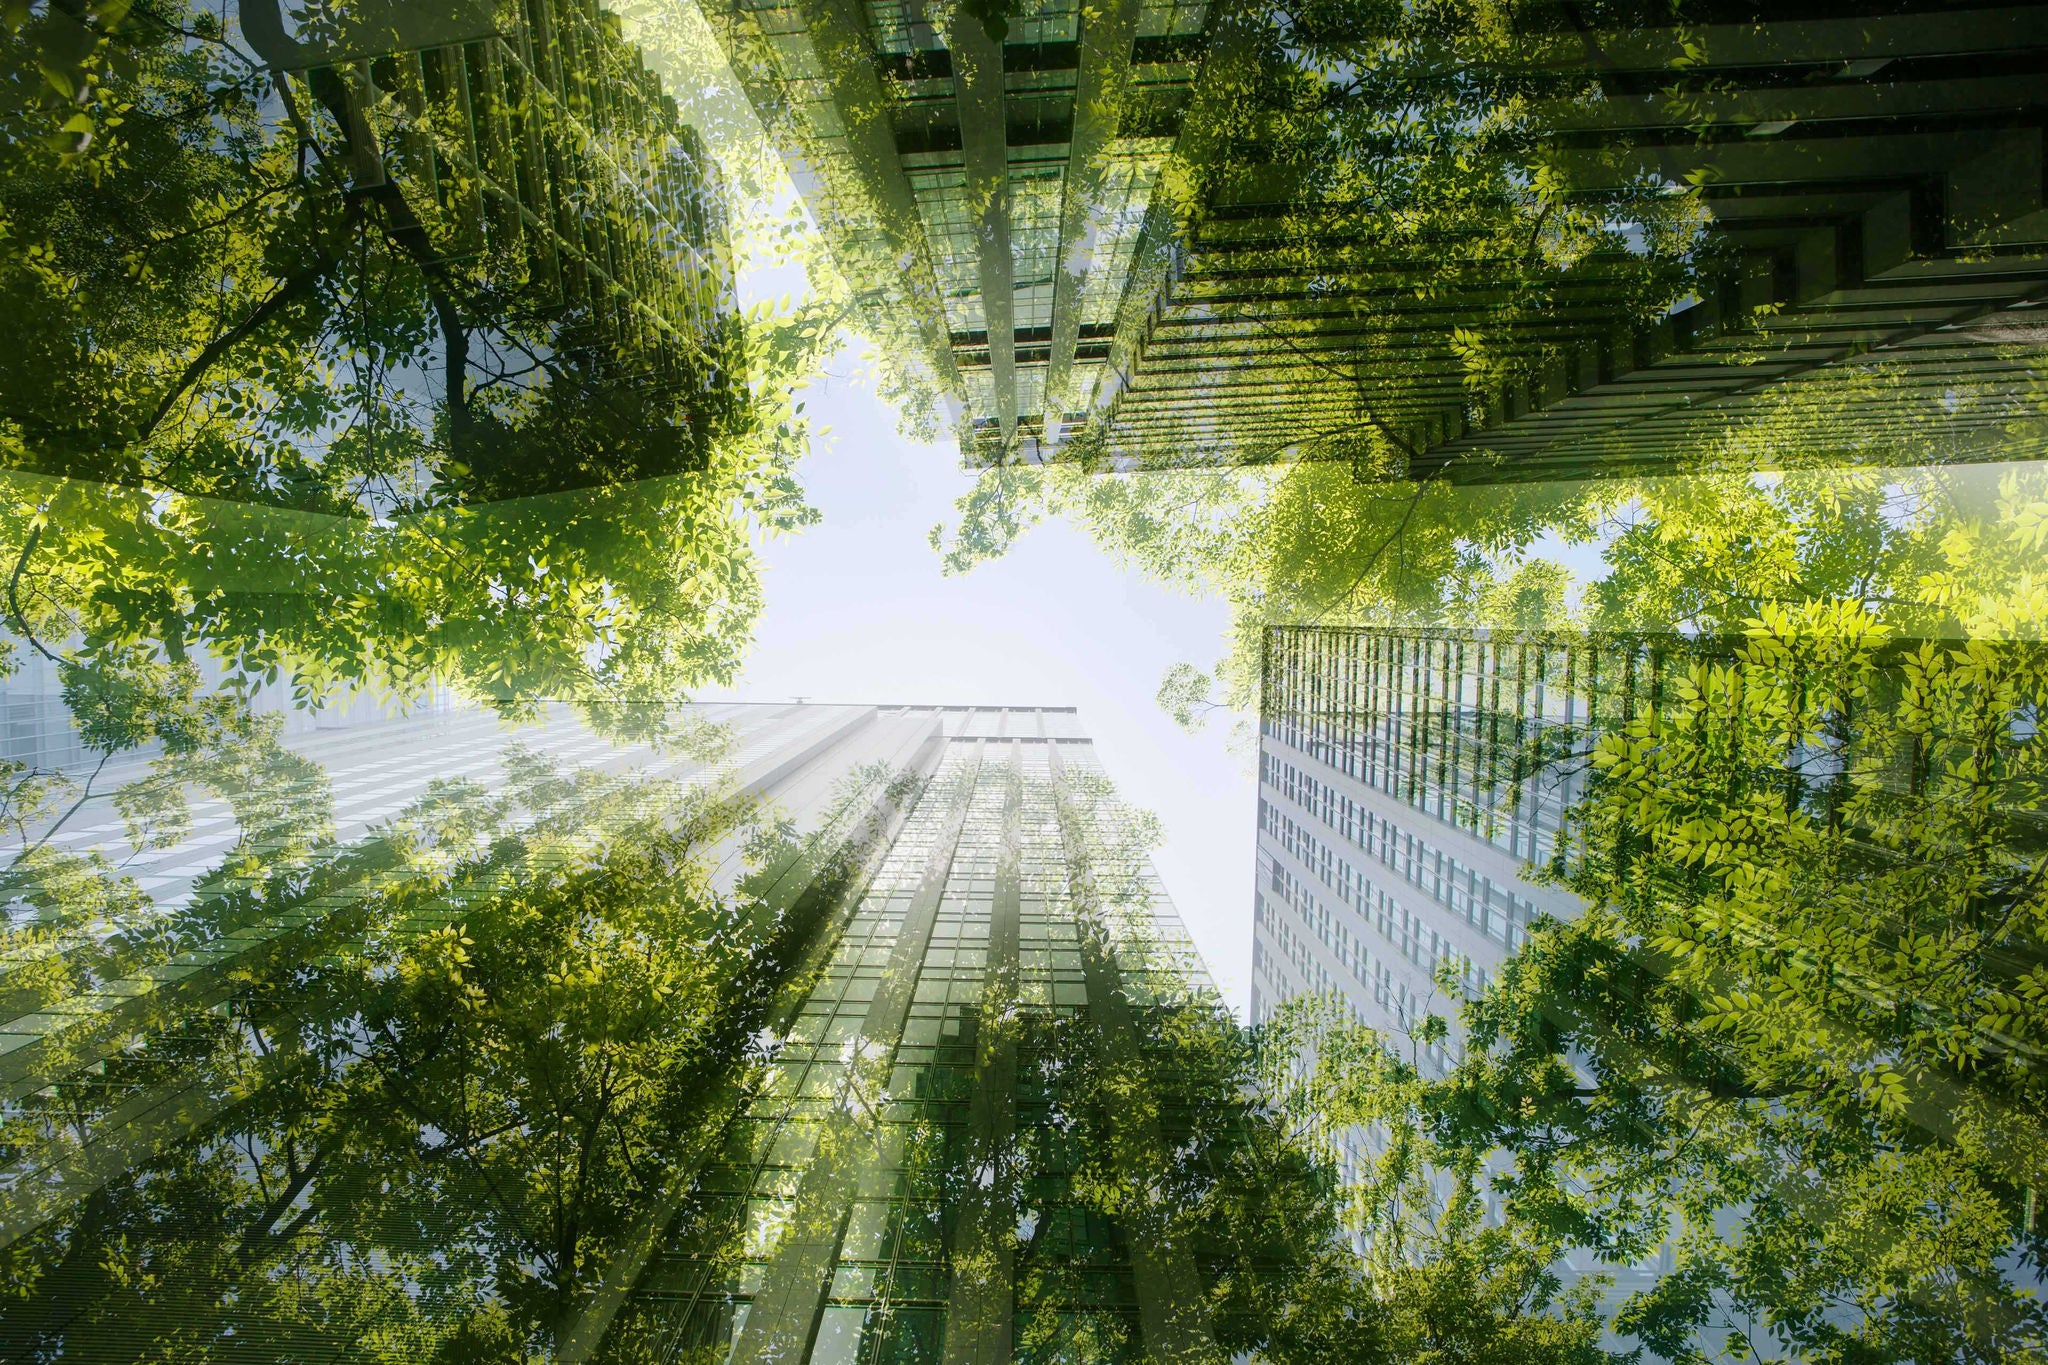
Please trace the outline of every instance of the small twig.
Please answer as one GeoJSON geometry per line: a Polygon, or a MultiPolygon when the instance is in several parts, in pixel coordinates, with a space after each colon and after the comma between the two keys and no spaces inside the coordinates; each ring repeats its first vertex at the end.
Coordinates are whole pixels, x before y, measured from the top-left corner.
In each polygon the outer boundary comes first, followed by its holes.
{"type": "Polygon", "coordinates": [[[209,342],[185,367],[137,435],[137,444],[147,441],[181,398],[233,347],[246,339],[273,316],[277,310],[316,284],[327,272],[331,263],[322,255],[316,254],[312,262],[286,279],[241,321],[209,342]]]}
{"type": "Polygon", "coordinates": [[[112,750],[104,753],[92,773],[86,781],[79,797],[44,833],[35,843],[18,853],[9,868],[18,867],[24,860],[44,846],[55,833],[93,796],[92,787],[112,757],[112,750]]]}
{"type": "Polygon", "coordinates": [[[1398,525],[1384,538],[1367,559],[1350,585],[1310,620],[1320,622],[1342,602],[1347,601],[1365,580],[1384,554],[1405,532],[1427,486],[1417,484],[1398,525]]]}
{"type": "Polygon", "coordinates": [[[1251,319],[1255,328],[1265,331],[1292,351],[1304,362],[1353,386],[1359,416],[1393,447],[1412,461],[1417,454],[1406,440],[1396,434],[1374,415],[1366,401],[1362,376],[1352,374],[1335,365],[1312,356],[1296,345],[1292,339],[1258,319],[1251,319]]]}
{"type": "Polygon", "coordinates": [[[163,234],[148,236],[146,250],[164,246],[191,236],[227,226],[241,215],[267,200],[296,189],[295,181],[271,186],[233,206],[217,218],[163,234]]]}

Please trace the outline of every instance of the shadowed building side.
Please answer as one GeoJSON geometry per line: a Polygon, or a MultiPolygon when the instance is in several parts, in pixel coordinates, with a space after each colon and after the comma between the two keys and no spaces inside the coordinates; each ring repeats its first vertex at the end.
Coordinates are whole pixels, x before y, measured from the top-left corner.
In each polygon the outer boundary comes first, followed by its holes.
{"type": "MultiPolygon", "coordinates": [[[[1311,151],[1348,109],[1340,68],[1313,114],[1284,104],[1285,45],[1248,67],[1213,48],[1195,103],[1231,130],[1221,141],[1183,137],[1176,165],[1207,181],[1174,231],[1154,234],[1159,282],[1113,341],[1110,379],[1096,389],[1086,453],[1115,468],[1336,458],[1365,471],[1486,481],[1642,471],[1715,456],[1754,428],[1785,422],[1776,456],[1811,459],[2002,458],[2040,453],[2041,401],[2031,377],[2045,337],[2036,312],[2048,287],[2041,108],[2048,30],[2035,7],[1844,6],[1828,17],[1781,18],[1740,10],[1689,23],[1634,8],[1557,5],[1521,13],[1512,51],[1473,70],[1521,120],[1510,141],[1471,141],[1477,163],[1505,157],[1501,212],[1527,220],[1495,255],[1477,254],[1485,215],[1452,213],[1435,239],[1382,234],[1371,207],[1335,191],[1352,171],[1311,151]],[[1604,213],[1611,242],[1578,260],[1544,260],[1551,214],[1604,213]],[[1693,246],[1658,245],[1656,215],[1692,203],[1704,231],[1693,246]],[[1561,193],[1550,208],[1513,204],[1541,176],[1561,193]],[[1654,279],[1658,252],[1670,251],[1671,282],[1654,279]]],[[[1458,97],[1423,71],[1417,101],[1458,97]]],[[[1437,213],[1428,198],[1376,212],[1437,213]]]]}

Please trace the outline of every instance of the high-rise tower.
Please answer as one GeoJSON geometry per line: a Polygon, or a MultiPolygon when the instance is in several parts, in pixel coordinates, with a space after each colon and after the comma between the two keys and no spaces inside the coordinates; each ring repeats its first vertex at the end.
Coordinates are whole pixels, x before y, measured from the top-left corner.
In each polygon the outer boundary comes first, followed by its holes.
{"type": "Polygon", "coordinates": [[[1303,13],[1204,3],[927,7],[917,0],[716,0],[705,7],[856,293],[865,322],[916,389],[948,409],[969,465],[1080,457],[1118,469],[1348,459],[1375,477],[1566,478],[1670,466],[1751,434],[1853,457],[2003,457],[2040,448],[2037,412],[2013,399],[2015,367],[2038,349],[2044,272],[2040,68],[2048,37],[2036,6],[1843,5],[1823,16],[1723,10],[1701,19],[1654,5],[1525,5],[1469,32],[1438,32],[1442,12],[1361,8],[1303,13]]]}
{"type": "MultiPolygon", "coordinates": [[[[1370,1028],[1426,1075],[1441,1076],[1465,1056],[1460,1007],[1521,947],[1538,917],[1573,918],[1584,904],[1567,889],[1530,880],[1529,866],[1550,864],[1559,853],[1565,813],[1584,791],[1587,751],[1601,728],[1628,717],[1630,702],[1656,687],[1656,658],[1625,640],[1430,629],[1275,627],[1266,636],[1262,694],[1251,1017],[1262,1023],[1291,997],[1318,996],[1370,1028]],[[1417,1026],[1432,1014],[1448,1025],[1440,1038],[1417,1026]]],[[[1611,1277],[1605,1301],[1615,1305],[1672,1269],[1668,1248],[1637,1265],[1616,1266],[1574,1249],[1562,1258],[1560,1273],[1611,1277]]],[[[1360,1168],[1378,1136],[1355,1129],[1333,1135],[1333,1155],[1347,1174],[1360,1168]]]]}
{"type": "Polygon", "coordinates": [[[1154,202],[1206,45],[1212,7],[1203,0],[1118,0],[1086,7],[1068,0],[1024,13],[961,5],[940,18],[923,5],[857,0],[793,4],[719,0],[705,6],[751,99],[785,152],[795,179],[853,286],[865,326],[884,343],[912,383],[943,406],[970,463],[1034,462],[1053,449],[1102,383],[1110,350],[1133,299],[1150,301],[1132,279],[1156,280],[1168,237],[1154,202]]]}

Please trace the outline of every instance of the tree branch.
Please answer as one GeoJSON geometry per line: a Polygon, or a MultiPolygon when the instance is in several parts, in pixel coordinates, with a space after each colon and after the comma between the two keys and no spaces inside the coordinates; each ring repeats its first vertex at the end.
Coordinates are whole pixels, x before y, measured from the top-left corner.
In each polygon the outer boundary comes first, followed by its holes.
{"type": "Polygon", "coordinates": [[[31,529],[9,578],[7,593],[11,624],[18,630],[26,641],[49,661],[61,665],[64,661],[42,644],[27,621],[19,602],[19,586],[26,565],[38,546],[43,529],[39,523],[31,529]]]}
{"type": "Polygon", "coordinates": [[[147,441],[181,398],[233,347],[249,337],[284,306],[309,290],[332,268],[332,260],[325,255],[317,253],[309,264],[291,275],[240,322],[207,344],[186,366],[136,436],[137,444],[147,441]]]}
{"type": "Polygon", "coordinates": [[[1384,554],[1405,532],[1423,495],[1424,485],[1417,484],[1399,523],[1380,543],[1368,557],[1353,581],[1338,598],[1334,599],[1313,617],[1312,621],[1321,621],[1343,601],[1348,600],[1356,591],[1384,554]]]}

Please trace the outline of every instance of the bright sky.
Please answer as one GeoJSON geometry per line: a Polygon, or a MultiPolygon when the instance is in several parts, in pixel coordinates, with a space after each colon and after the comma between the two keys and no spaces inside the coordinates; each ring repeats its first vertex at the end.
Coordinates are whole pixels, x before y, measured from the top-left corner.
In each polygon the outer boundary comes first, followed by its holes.
{"type": "MultiPolygon", "coordinates": [[[[1210,666],[1223,647],[1227,616],[1222,602],[1189,598],[1113,564],[1084,533],[1057,519],[1032,529],[1001,559],[962,577],[945,578],[927,537],[970,484],[953,441],[919,445],[901,438],[895,412],[858,378],[861,366],[849,350],[806,393],[807,415],[831,429],[797,471],[823,523],[799,536],[763,543],[767,596],[753,653],[730,699],[1074,706],[1125,800],[1159,814],[1166,834],[1154,862],[1225,997],[1242,1014],[1248,1005],[1256,818],[1254,755],[1230,744],[1226,718],[1193,737],[1175,727],[1153,700],[1163,673],[1176,662],[1210,666]]],[[[773,219],[796,195],[702,17],[689,3],[625,6],[631,28],[691,123],[706,135],[737,193],[761,195],[773,219]]],[[[808,282],[800,266],[764,267],[743,268],[739,284],[743,304],[803,295],[808,282]]],[[[1583,572],[1599,551],[1560,543],[1537,547],[1583,572]]]]}
{"type": "Polygon", "coordinates": [[[763,543],[767,598],[754,650],[732,699],[1076,706],[1108,773],[1128,801],[1158,813],[1168,831],[1154,863],[1227,999],[1242,1013],[1248,998],[1255,829],[1254,781],[1250,757],[1228,751],[1222,722],[1200,737],[1181,732],[1152,700],[1162,674],[1173,662],[1214,660],[1227,621],[1222,603],[1181,596],[1113,565],[1085,534],[1057,520],[1032,530],[1003,558],[963,576],[945,577],[926,537],[971,483],[953,443],[915,445],[899,436],[894,411],[858,379],[860,366],[848,352],[809,390],[806,413],[832,429],[799,468],[810,501],[824,520],[803,534],[763,543]]]}
{"type": "MultiPolygon", "coordinates": [[[[1167,834],[1154,862],[1226,998],[1242,1013],[1248,1003],[1256,808],[1252,758],[1227,749],[1227,721],[1196,737],[1180,732],[1153,701],[1162,674],[1177,661],[1209,665],[1221,649],[1227,616],[1221,603],[1180,596],[1112,565],[1086,535],[1058,521],[1033,529],[1004,558],[961,577],[946,578],[927,537],[971,483],[952,439],[925,446],[901,438],[895,411],[856,377],[862,368],[850,349],[805,393],[806,415],[829,430],[796,471],[823,522],[800,535],[761,544],[767,595],[754,650],[730,699],[1074,706],[1125,800],[1159,814],[1167,834]]],[[[778,211],[796,196],[701,15],[689,3],[627,4],[629,35],[641,43],[689,122],[705,134],[737,193],[758,192],[778,211]]],[[[799,266],[743,268],[739,283],[742,304],[804,294],[808,280],[799,266]]]]}

